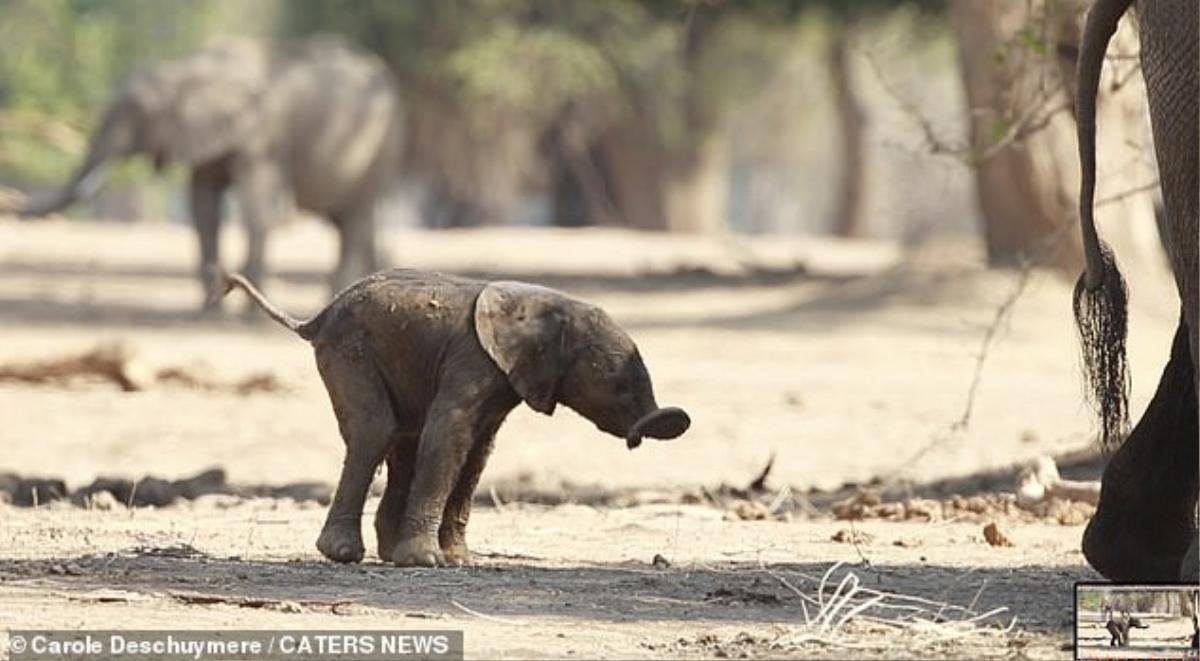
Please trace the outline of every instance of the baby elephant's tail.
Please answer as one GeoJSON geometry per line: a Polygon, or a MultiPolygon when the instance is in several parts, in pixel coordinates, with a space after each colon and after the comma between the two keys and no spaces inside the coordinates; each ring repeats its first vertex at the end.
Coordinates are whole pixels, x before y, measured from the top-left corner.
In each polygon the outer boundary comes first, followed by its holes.
{"type": "Polygon", "coordinates": [[[236,288],[240,288],[265,312],[274,320],[294,333],[306,340],[310,340],[308,329],[309,323],[295,318],[272,303],[247,279],[241,274],[229,273],[218,268],[218,276],[217,285],[210,294],[212,302],[219,300],[236,288]]]}

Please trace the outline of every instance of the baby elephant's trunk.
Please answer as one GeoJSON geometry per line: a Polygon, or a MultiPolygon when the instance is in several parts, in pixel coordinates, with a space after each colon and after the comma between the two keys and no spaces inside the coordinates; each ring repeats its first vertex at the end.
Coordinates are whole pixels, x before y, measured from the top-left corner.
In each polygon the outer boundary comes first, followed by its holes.
{"type": "Polygon", "coordinates": [[[683,434],[690,425],[690,418],[682,409],[675,407],[656,408],[635,422],[626,435],[626,442],[629,450],[639,446],[643,437],[648,437],[658,439],[673,439],[683,434]]]}

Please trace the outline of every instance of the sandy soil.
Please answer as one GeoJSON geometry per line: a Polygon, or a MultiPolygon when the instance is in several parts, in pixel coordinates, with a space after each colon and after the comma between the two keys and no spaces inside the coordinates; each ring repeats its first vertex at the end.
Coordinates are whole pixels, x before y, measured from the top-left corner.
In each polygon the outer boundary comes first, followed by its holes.
{"type": "Polygon", "coordinates": [[[1166,656],[1173,656],[1180,658],[1188,649],[1193,631],[1191,619],[1187,617],[1164,618],[1156,617],[1147,617],[1143,620],[1149,625],[1149,629],[1138,629],[1131,631],[1129,647],[1121,649],[1110,648],[1111,636],[1102,622],[1079,623],[1077,638],[1079,644],[1079,658],[1162,658],[1166,656]]]}
{"type": "MultiPolygon", "coordinates": [[[[869,534],[856,545],[830,539],[849,525],[820,510],[790,520],[746,521],[719,508],[666,502],[625,508],[511,503],[477,509],[469,534],[480,566],[461,570],[399,570],[377,562],[346,568],[323,562],[313,546],[324,509],[304,502],[208,498],[159,509],[88,511],[64,505],[0,509],[0,621],[7,626],[165,626],[465,628],[470,656],[631,657],[778,656],[1070,656],[1072,581],[1097,578],[1077,551],[1082,525],[1015,517],[1003,519],[1015,546],[1000,549],[984,543],[977,517],[921,522],[862,521],[853,530],[869,534]],[[831,632],[806,622],[817,614],[820,577],[838,561],[832,584],[851,571],[870,589],[889,592],[882,604],[831,632]],[[896,625],[900,612],[939,623],[896,625]],[[1002,607],[970,628],[954,623],[1002,607]],[[960,607],[920,604],[897,594],[960,607]]],[[[695,425],[683,439],[630,451],[569,411],[547,418],[519,408],[501,432],[481,490],[518,482],[531,490],[648,489],[669,492],[748,482],[775,453],[769,489],[828,489],[881,476],[927,482],[1001,468],[1032,457],[1089,447],[1091,423],[1082,405],[1067,285],[1049,276],[1032,277],[987,355],[965,428],[953,425],[963,417],[983,336],[1016,283],[1013,274],[984,272],[969,245],[943,242],[909,254],[890,244],[806,239],[687,238],[598,230],[573,233],[499,229],[468,232],[391,232],[386,243],[398,265],[539,281],[599,302],[633,333],[651,369],[660,401],[689,409],[695,425]]],[[[148,368],[183,364],[228,382],[265,370],[285,385],[284,391],[249,393],[164,386],[128,393],[108,384],[0,385],[0,470],[63,477],[73,489],[100,475],[181,477],[221,465],[236,483],[333,482],[342,446],[307,346],[270,324],[195,318],[200,295],[192,274],[194,240],[188,228],[157,224],[18,223],[0,219],[0,363],[52,357],[121,339],[148,368]]],[[[315,311],[326,298],[323,278],[335,255],[331,231],[303,221],[272,237],[270,295],[297,314],[315,311]]],[[[1131,342],[1135,410],[1147,401],[1165,358],[1178,304],[1140,288],[1134,276],[1131,342]]],[[[229,231],[224,254],[240,255],[240,237],[229,231]]]]}

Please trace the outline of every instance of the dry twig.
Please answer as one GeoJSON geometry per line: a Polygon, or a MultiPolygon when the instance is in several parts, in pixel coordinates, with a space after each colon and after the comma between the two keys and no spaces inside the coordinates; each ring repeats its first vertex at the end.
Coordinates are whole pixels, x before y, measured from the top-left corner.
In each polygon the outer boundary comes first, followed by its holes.
{"type": "Polygon", "coordinates": [[[842,563],[833,564],[821,578],[805,577],[817,582],[816,597],[810,596],[781,574],[768,568],[760,562],[760,568],[799,598],[805,621],[775,642],[792,646],[815,643],[849,649],[860,647],[856,636],[845,630],[848,624],[855,621],[886,627],[906,634],[913,649],[920,650],[950,641],[972,636],[985,637],[1002,637],[1012,632],[1017,624],[1014,616],[1005,627],[988,626],[983,623],[1008,611],[1007,607],[1001,606],[982,612],[973,610],[987,582],[978,590],[968,607],[864,587],[856,574],[847,571],[837,583],[830,596],[826,597],[827,589],[842,563]],[[890,617],[872,612],[901,611],[890,617]],[[958,613],[958,619],[947,619],[946,612],[958,613]],[[817,613],[810,616],[809,605],[818,607],[817,613]]]}

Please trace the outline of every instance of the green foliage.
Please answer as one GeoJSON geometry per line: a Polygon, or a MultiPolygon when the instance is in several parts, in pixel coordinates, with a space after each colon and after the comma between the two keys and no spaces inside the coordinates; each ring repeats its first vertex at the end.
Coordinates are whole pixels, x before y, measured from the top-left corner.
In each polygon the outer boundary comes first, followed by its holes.
{"type": "Polygon", "coordinates": [[[445,63],[445,72],[468,101],[504,107],[534,116],[546,113],[571,100],[616,90],[617,74],[612,65],[596,46],[579,40],[560,30],[544,27],[523,30],[511,23],[499,27],[478,41],[457,50],[448,57],[445,63]]]}
{"type": "MultiPolygon", "coordinates": [[[[380,55],[395,69],[413,116],[446,118],[436,129],[456,131],[455,140],[411,141],[453,155],[426,159],[433,164],[452,162],[468,181],[447,189],[480,189],[478,165],[505,153],[490,142],[506,132],[537,137],[575,110],[592,137],[614,127],[638,129],[625,135],[644,143],[645,152],[671,153],[663,162],[687,163],[692,151],[720,128],[732,109],[767,86],[794,42],[804,36],[800,24],[817,14],[823,23],[857,21],[901,5],[938,9],[939,0],[0,0],[0,131],[0,178],[21,183],[48,182],[66,177],[86,147],[86,139],[120,79],[136,68],[194,50],[214,35],[233,32],[260,34],[271,32],[285,40],[329,31],[380,55]],[[49,139],[46,131],[29,126],[55,127],[51,134],[75,135],[74,139],[49,139]]],[[[144,165],[125,165],[119,176],[139,179],[149,174],[144,165]]]]}
{"type": "MultiPolygon", "coordinates": [[[[97,121],[118,82],[133,69],[196,49],[212,35],[235,25],[234,16],[244,10],[239,0],[4,0],[0,10],[0,112],[0,130],[0,174],[10,180],[46,183],[66,176],[86,147],[86,140],[48,140],[43,132],[27,130],[31,126],[57,126],[56,131],[87,133],[97,121]]],[[[141,178],[149,171],[139,166],[122,167],[117,176],[141,178]]]]}
{"type": "Polygon", "coordinates": [[[283,33],[293,36],[332,29],[382,54],[408,86],[430,91],[462,108],[486,116],[498,112],[516,114],[536,123],[550,119],[569,103],[599,107],[612,117],[636,116],[652,125],[666,143],[688,142],[689,120],[719,116],[721,103],[736,102],[740,92],[762,82],[780,42],[777,37],[792,26],[802,3],[608,0],[604,2],[578,2],[570,0],[444,0],[432,3],[392,2],[388,0],[296,0],[285,5],[283,33]],[[702,31],[702,48],[691,50],[689,40],[702,31]]]}

